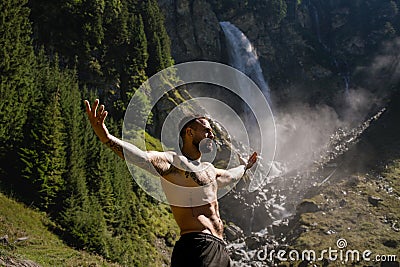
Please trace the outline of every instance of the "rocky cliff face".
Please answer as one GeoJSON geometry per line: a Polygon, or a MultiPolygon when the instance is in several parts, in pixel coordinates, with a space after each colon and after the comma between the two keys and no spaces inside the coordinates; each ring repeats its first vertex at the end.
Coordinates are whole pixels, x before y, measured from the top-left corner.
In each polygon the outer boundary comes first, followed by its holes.
{"type": "MultiPolygon", "coordinates": [[[[218,21],[228,21],[234,24],[243,32],[256,48],[265,75],[277,106],[283,105],[292,100],[317,104],[328,104],[337,110],[345,108],[336,102],[344,102],[345,96],[356,96],[351,100],[356,106],[360,99],[350,91],[361,87],[370,91],[364,102],[370,105],[370,110],[376,105],[374,96],[381,96],[400,86],[400,67],[397,52],[400,48],[400,43],[396,30],[400,31],[400,18],[397,14],[397,7],[394,1],[386,0],[347,1],[335,0],[275,0],[233,1],[211,0],[158,0],[166,17],[166,26],[172,41],[173,56],[177,63],[194,60],[213,60],[226,63],[225,40],[219,25],[218,21]]],[[[249,194],[239,186],[221,200],[221,216],[237,225],[229,224],[226,231],[227,239],[234,242],[232,259],[238,262],[243,260],[243,254],[234,254],[246,249],[254,251],[264,245],[273,246],[274,240],[269,240],[266,235],[258,235],[266,229],[277,236],[287,232],[298,234],[311,229],[310,224],[325,237],[332,235],[332,228],[323,229],[316,222],[325,227],[326,207],[314,200],[303,201],[297,208],[299,201],[298,196],[318,196],[322,189],[322,183],[313,181],[318,175],[309,174],[314,170],[303,168],[304,177],[297,171],[275,180],[267,189],[249,194]],[[284,218],[290,213],[323,214],[317,218],[312,217],[306,227],[295,219],[297,226],[293,226],[284,218]],[[224,207],[237,207],[234,209],[224,209],[224,207]],[[257,235],[248,236],[257,231],[257,235]]],[[[346,210],[341,208],[347,206],[353,208],[351,201],[345,195],[352,190],[344,192],[337,191],[341,196],[329,209],[346,210]]],[[[328,181],[328,189],[335,184],[334,177],[348,177],[338,171],[333,177],[328,165],[325,170],[332,179],[332,184],[328,181]]],[[[368,154],[360,151],[357,152],[356,162],[349,160],[349,166],[361,165],[359,155],[368,154]]],[[[339,166],[345,173],[352,169],[338,161],[332,163],[332,167],[339,166]]],[[[357,202],[354,208],[358,209],[358,202],[364,207],[367,196],[357,202]]],[[[317,121],[322,118],[319,113],[310,120],[317,121]]],[[[337,219],[332,215],[327,221],[336,223],[337,219]]],[[[387,146],[392,147],[394,141],[390,139],[387,146]]],[[[320,240],[311,235],[310,240],[320,240]]],[[[374,141],[368,140],[367,148],[374,141]]],[[[373,136],[385,136],[382,132],[373,136]]],[[[385,128],[390,123],[384,121],[385,128]]],[[[351,144],[343,139],[343,144],[351,144]]],[[[381,143],[376,147],[385,147],[381,143]]],[[[358,140],[354,136],[350,140],[358,140]]],[[[332,187],[334,192],[338,187],[332,187]]],[[[354,239],[353,243],[360,243],[354,239]]],[[[325,201],[331,196],[327,195],[325,201]]]]}
{"type": "MultiPolygon", "coordinates": [[[[399,21],[396,4],[390,0],[380,1],[372,0],[361,3],[337,1],[307,0],[298,2],[293,0],[247,1],[187,0],[158,0],[166,19],[166,26],[172,42],[172,53],[176,63],[194,60],[212,60],[226,63],[225,40],[218,21],[229,21],[238,27],[255,46],[265,75],[278,102],[294,98],[313,103],[332,102],[333,96],[339,92],[358,87],[366,77],[365,72],[360,75],[359,68],[372,63],[369,60],[380,50],[382,41],[393,39],[396,35],[396,26],[399,21]]],[[[368,86],[366,82],[362,86],[368,86]]]]}
{"type": "Polygon", "coordinates": [[[159,4],[165,16],[166,22],[166,27],[172,43],[171,50],[174,60],[178,63],[196,60],[202,60],[219,61],[221,56],[221,44],[220,40],[221,32],[216,14],[213,11],[211,5],[204,0],[193,1],[191,0],[159,0],[159,4]]]}

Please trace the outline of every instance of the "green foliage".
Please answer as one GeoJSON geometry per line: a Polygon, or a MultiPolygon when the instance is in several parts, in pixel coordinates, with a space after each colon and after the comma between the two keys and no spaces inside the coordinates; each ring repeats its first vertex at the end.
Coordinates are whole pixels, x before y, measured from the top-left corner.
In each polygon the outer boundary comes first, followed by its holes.
{"type": "Polygon", "coordinates": [[[29,107],[30,111],[28,116],[28,120],[25,126],[25,136],[20,155],[22,163],[22,177],[27,179],[34,189],[32,194],[33,200],[37,205],[46,209],[51,205],[55,204],[55,200],[64,183],[63,176],[65,172],[66,164],[65,146],[63,141],[64,137],[64,133],[63,124],[61,116],[61,91],[66,89],[68,77],[63,77],[62,73],[57,66],[52,68],[41,53],[38,65],[35,86],[40,94],[37,99],[37,103],[32,103],[29,107]]]}
{"type": "MultiPolygon", "coordinates": [[[[83,95],[92,101],[99,96],[115,116],[106,120],[111,133],[118,133],[122,123],[121,118],[132,96],[149,75],[172,64],[168,37],[165,30],[162,17],[156,1],[112,0],[64,0],[58,1],[30,0],[27,9],[26,1],[8,0],[0,4],[2,37],[0,43],[3,47],[0,68],[1,82],[0,125],[0,178],[2,190],[12,189],[13,194],[52,216],[52,225],[68,244],[98,254],[127,266],[159,266],[169,262],[155,247],[156,242],[169,245],[159,249],[170,250],[178,231],[169,210],[148,197],[134,182],[124,162],[98,141],[83,111],[83,95]],[[31,36],[35,47],[44,47],[34,55],[31,36]],[[29,8],[34,31],[32,35],[29,19],[29,8]]],[[[138,120],[145,116],[144,110],[148,110],[150,91],[138,96],[136,104],[139,109],[138,120]]],[[[148,174],[138,171],[133,174],[149,179],[148,174]]],[[[157,140],[150,137],[152,147],[159,145],[157,140]]]]}
{"type": "Polygon", "coordinates": [[[44,45],[46,50],[52,54],[58,51],[62,64],[72,67],[76,66],[79,76],[80,85],[85,86],[90,90],[96,89],[105,100],[108,106],[114,105],[115,111],[115,118],[121,119],[128,103],[136,90],[149,76],[173,63],[170,53],[170,41],[165,29],[163,17],[156,1],[115,0],[111,1],[97,0],[84,0],[80,1],[66,0],[51,3],[41,0],[31,0],[29,4],[32,10],[31,16],[34,27],[34,41],[37,46],[44,45]],[[68,21],[68,27],[64,24],[68,21]]]}
{"type": "Polygon", "coordinates": [[[391,22],[385,22],[384,29],[384,35],[390,38],[391,37],[395,37],[396,33],[396,31],[393,26],[391,22]]]}
{"type": "Polygon", "coordinates": [[[148,113],[151,113],[151,109],[149,97],[146,95],[141,91],[137,91],[128,106],[127,110],[127,114],[129,114],[129,120],[125,120],[125,126],[128,127],[128,125],[135,128],[136,129],[141,126],[146,125],[146,123],[151,123],[152,116],[148,113]],[[129,124],[134,124],[132,125],[129,124]]]}
{"type": "MultiPolygon", "coordinates": [[[[50,229],[54,229],[54,225],[44,213],[35,211],[22,204],[8,198],[4,195],[0,193],[0,236],[8,235],[9,245],[3,244],[0,248],[0,260],[7,262],[5,259],[11,259],[16,266],[20,261],[28,259],[42,266],[80,266],[84,267],[95,266],[122,266],[107,261],[99,256],[95,256],[83,251],[77,251],[67,246],[64,241],[50,229]],[[13,243],[20,237],[29,237],[25,241],[13,243]]],[[[21,263],[18,265],[26,265],[26,263],[21,263]]]]}
{"type": "Polygon", "coordinates": [[[144,27],[141,15],[132,15],[126,22],[130,29],[133,29],[127,37],[126,42],[114,48],[120,52],[118,52],[119,58],[117,58],[116,70],[119,78],[120,95],[121,99],[114,104],[121,110],[119,111],[125,111],[126,107],[133,96],[136,90],[147,78],[145,71],[147,64],[148,57],[147,46],[147,40],[144,31],[144,27]]]}
{"type": "Polygon", "coordinates": [[[229,10],[235,12],[235,11],[246,12],[253,12],[259,16],[263,20],[267,22],[268,26],[275,28],[277,28],[282,20],[286,17],[287,11],[287,4],[288,0],[258,0],[254,1],[245,0],[247,1],[239,0],[208,0],[208,1],[218,13],[223,13],[229,10]]]}
{"type": "Polygon", "coordinates": [[[251,4],[253,9],[258,11],[259,13],[268,18],[268,21],[271,27],[277,27],[280,23],[286,16],[287,12],[287,5],[285,0],[269,0],[267,1],[255,1],[251,4]]]}
{"type": "Polygon", "coordinates": [[[31,32],[30,24],[28,19],[29,13],[29,9],[25,7],[26,1],[22,0],[9,0],[0,2],[0,45],[1,49],[0,54],[0,151],[0,174],[4,172],[11,177],[17,172],[18,166],[9,164],[16,161],[18,156],[16,152],[22,141],[23,137],[23,133],[22,129],[27,119],[27,110],[26,106],[35,93],[34,82],[33,84],[34,74],[34,56],[30,38],[31,32]]]}
{"type": "Polygon", "coordinates": [[[159,8],[156,0],[144,0],[141,5],[141,11],[142,17],[147,18],[144,22],[144,28],[146,33],[146,37],[148,41],[149,62],[148,63],[147,74],[150,76],[163,69],[172,65],[173,63],[172,59],[170,55],[170,41],[164,26],[164,19],[162,14],[159,8]]]}

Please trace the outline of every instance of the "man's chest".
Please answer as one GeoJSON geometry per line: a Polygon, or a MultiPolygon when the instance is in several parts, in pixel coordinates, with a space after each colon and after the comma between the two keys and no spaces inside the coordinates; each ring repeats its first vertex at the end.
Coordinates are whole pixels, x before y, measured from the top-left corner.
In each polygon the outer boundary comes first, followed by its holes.
{"type": "Polygon", "coordinates": [[[211,164],[207,163],[202,163],[198,165],[190,164],[186,164],[177,166],[173,166],[168,173],[164,177],[174,183],[178,184],[182,186],[187,186],[191,187],[196,186],[204,186],[212,183],[216,181],[216,173],[215,169],[211,164]]]}
{"type": "Polygon", "coordinates": [[[200,186],[204,186],[209,184],[215,181],[216,177],[215,171],[213,169],[209,168],[201,170],[186,170],[184,171],[184,175],[185,179],[190,179],[200,186]]]}

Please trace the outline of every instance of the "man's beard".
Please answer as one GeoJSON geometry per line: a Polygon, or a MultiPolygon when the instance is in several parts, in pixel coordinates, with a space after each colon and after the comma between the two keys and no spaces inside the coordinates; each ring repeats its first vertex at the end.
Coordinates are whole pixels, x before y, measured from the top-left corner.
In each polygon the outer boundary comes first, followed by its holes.
{"type": "Polygon", "coordinates": [[[206,138],[199,141],[197,140],[193,140],[193,145],[202,153],[208,153],[212,152],[214,148],[213,145],[213,141],[210,139],[206,138]]]}

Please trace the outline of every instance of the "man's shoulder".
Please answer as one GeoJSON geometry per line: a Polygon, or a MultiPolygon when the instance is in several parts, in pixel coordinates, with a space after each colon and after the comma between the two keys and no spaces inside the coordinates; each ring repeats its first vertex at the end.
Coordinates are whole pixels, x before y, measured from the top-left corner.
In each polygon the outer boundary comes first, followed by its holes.
{"type": "Polygon", "coordinates": [[[175,156],[178,154],[174,151],[165,151],[160,153],[164,153],[166,155],[171,156],[175,156]]]}
{"type": "Polygon", "coordinates": [[[161,156],[169,158],[175,157],[176,156],[176,152],[172,151],[155,151],[151,150],[153,151],[148,151],[146,152],[150,155],[157,156],[161,156]]]}

